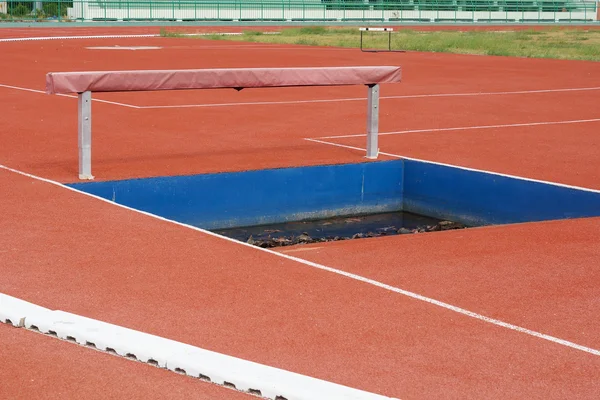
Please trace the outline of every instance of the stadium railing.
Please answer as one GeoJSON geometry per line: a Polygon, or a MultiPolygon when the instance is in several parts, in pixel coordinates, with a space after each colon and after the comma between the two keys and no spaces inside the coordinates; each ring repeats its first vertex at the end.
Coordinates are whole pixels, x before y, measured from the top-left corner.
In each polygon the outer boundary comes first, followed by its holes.
{"type": "Polygon", "coordinates": [[[0,1],[0,21],[54,20],[61,21],[104,21],[108,23],[118,21],[229,21],[233,23],[246,22],[330,22],[341,23],[364,22],[432,23],[499,22],[519,23],[552,22],[594,22],[598,20],[598,2],[594,0],[286,0],[74,0],[0,1]]]}

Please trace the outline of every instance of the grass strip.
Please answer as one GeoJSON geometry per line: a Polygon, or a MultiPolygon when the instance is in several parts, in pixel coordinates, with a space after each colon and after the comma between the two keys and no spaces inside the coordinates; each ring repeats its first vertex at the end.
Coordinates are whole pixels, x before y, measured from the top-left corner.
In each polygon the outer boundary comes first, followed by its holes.
{"type": "MultiPolygon", "coordinates": [[[[600,61],[600,30],[593,29],[587,30],[552,27],[543,30],[495,31],[422,31],[407,29],[402,29],[392,33],[392,49],[412,51],[439,52],[463,54],[578,60],[600,61]]],[[[265,35],[261,31],[247,30],[238,36],[215,35],[197,36],[201,39],[237,41],[276,44],[286,44],[351,48],[360,48],[360,35],[357,28],[328,28],[318,26],[283,29],[278,35],[265,35]]],[[[363,38],[365,49],[387,49],[388,34],[383,32],[365,32],[363,38]]],[[[162,36],[169,37],[175,34],[160,31],[162,36]]]]}

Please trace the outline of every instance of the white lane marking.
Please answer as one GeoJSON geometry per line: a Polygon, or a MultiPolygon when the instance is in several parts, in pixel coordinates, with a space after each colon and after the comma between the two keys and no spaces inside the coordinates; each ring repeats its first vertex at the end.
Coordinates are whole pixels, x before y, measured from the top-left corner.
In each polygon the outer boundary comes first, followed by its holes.
{"type": "MultiPolygon", "coordinates": [[[[0,38],[0,43],[5,42],[40,41],[57,40],[97,39],[143,38],[160,38],[161,34],[116,34],[114,35],[90,35],[60,36],[32,37],[0,38]]],[[[266,43],[262,44],[243,44],[212,46],[199,46],[198,49],[218,49],[241,48],[259,48],[267,50],[305,50],[316,51],[320,50],[329,51],[354,51],[357,49],[351,48],[340,48],[316,46],[291,45],[285,46],[281,46],[273,44],[266,43]]],[[[194,33],[180,34],[184,37],[205,36],[234,36],[244,34],[237,32],[216,32],[212,33],[194,33]]],[[[266,35],[274,35],[279,34],[279,32],[262,32],[266,35]]]]}
{"type": "Polygon", "coordinates": [[[160,34],[124,34],[122,35],[90,35],[86,36],[82,35],[72,36],[57,36],[35,37],[6,38],[0,39],[0,42],[9,42],[32,41],[59,40],[84,39],[103,39],[126,38],[147,38],[160,37],[160,34]]]}
{"type": "MultiPolygon", "coordinates": [[[[554,182],[541,180],[519,176],[484,170],[449,164],[428,160],[399,155],[380,151],[379,154],[390,157],[415,161],[453,168],[467,171],[476,172],[515,179],[531,182],[545,184],[560,187],[578,190],[595,193],[600,193],[600,190],[554,182]]],[[[358,147],[325,141],[318,139],[306,138],[303,140],[323,144],[365,152],[366,152],[366,149],[358,147]]]]}
{"type": "MultiPolygon", "coordinates": [[[[283,105],[290,104],[323,103],[348,102],[357,101],[367,101],[366,97],[350,98],[319,99],[305,100],[273,101],[238,102],[230,103],[215,103],[170,105],[140,106],[103,100],[93,99],[95,101],[118,105],[131,108],[142,109],[201,108],[238,106],[267,105],[283,105]]],[[[482,96],[526,94],[566,92],[600,90],[600,87],[587,87],[581,88],[546,89],[540,90],[521,91],[489,92],[460,93],[424,94],[410,95],[384,96],[379,98],[388,100],[401,99],[443,97],[482,96]]],[[[46,93],[42,91],[13,86],[0,84],[0,87],[3,87],[40,93],[46,93]]],[[[411,131],[400,131],[381,133],[379,134],[395,134],[415,132],[425,132],[431,130],[415,130],[411,131]]],[[[361,134],[356,135],[352,135],[332,136],[322,137],[323,139],[341,137],[346,137],[365,136],[361,134]]],[[[453,130],[466,129],[468,128],[442,128],[439,130],[453,130]]],[[[62,96],[76,98],[76,96],[66,95],[62,96]]],[[[504,127],[502,126],[487,126],[490,127],[504,127]]],[[[537,123],[540,124],[549,124],[547,123],[537,123]]],[[[480,129],[487,128],[482,126],[480,129]]]]}
{"type": "MultiPolygon", "coordinates": [[[[54,36],[32,37],[0,38],[0,42],[38,41],[53,40],[91,39],[104,39],[127,38],[152,38],[161,37],[161,34],[116,34],[112,35],[94,35],[54,36]]],[[[174,33],[178,36],[184,37],[209,36],[239,36],[243,35],[243,32],[224,32],[188,33],[168,32],[170,33],[174,33]]],[[[281,32],[261,32],[261,34],[268,35],[277,35],[281,32]]],[[[266,43],[263,45],[267,46],[270,44],[266,43]]],[[[245,45],[240,45],[238,46],[242,47],[245,45]]]]}
{"type": "MultiPolygon", "coordinates": [[[[223,49],[238,48],[242,49],[246,48],[255,49],[257,48],[263,50],[277,50],[298,51],[305,50],[314,52],[319,50],[332,52],[333,51],[354,51],[357,49],[351,48],[344,48],[322,47],[313,47],[302,45],[277,46],[269,44],[258,45],[245,44],[243,45],[224,45],[218,46],[214,45],[198,46],[172,46],[172,48],[195,48],[200,50],[205,49],[223,49]]],[[[233,43],[229,41],[228,43],[233,43]]]]}
{"type": "MultiPolygon", "coordinates": [[[[122,103],[110,101],[94,98],[91,100],[95,102],[103,103],[120,106],[128,108],[132,108],[137,109],[141,107],[133,105],[122,103]]],[[[47,94],[45,91],[26,88],[15,86],[0,84],[0,87],[30,92],[43,94],[47,94]]],[[[73,95],[63,94],[57,94],[57,96],[72,98],[78,99],[77,96],[73,95]]]]}
{"type": "MultiPolygon", "coordinates": [[[[467,130],[490,129],[537,126],[552,125],[576,124],[583,123],[600,122],[600,118],[596,118],[592,119],[570,120],[537,122],[525,123],[503,124],[492,125],[472,126],[458,127],[438,128],[407,130],[397,131],[381,132],[377,135],[383,136],[388,135],[394,135],[410,133],[438,132],[467,130]]],[[[318,137],[317,139],[337,139],[344,138],[365,137],[367,134],[351,134],[347,135],[338,135],[318,137]]]]}
{"type": "MultiPolygon", "coordinates": [[[[189,33],[179,34],[177,31],[172,33],[186,37],[194,37],[201,36],[199,37],[210,36],[243,36],[245,32],[213,32],[189,33]]],[[[274,31],[263,31],[260,35],[278,35],[282,32],[274,31]]],[[[271,43],[260,43],[256,44],[248,44],[254,46],[269,46],[271,43]]],[[[242,44],[237,46],[244,46],[243,42],[242,44]]],[[[227,46],[222,46],[225,47],[227,46]]]]}
{"type": "Polygon", "coordinates": [[[163,48],[164,47],[156,46],[122,46],[117,45],[113,46],[103,46],[89,47],[85,47],[85,49],[92,50],[125,50],[129,51],[148,50],[159,50],[163,48]]]}
{"type": "MultiPolygon", "coordinates": [[[[545,93],[568,92],[587,91],[600,90],[600,87],[585,87],[583,88],[544,89],[540,90],[518,91],[490,92],[456,93],[426,94],[387,96],[381,96],[379,100],[384,99],[388,100],[399,99],[429,98],[448,97],[490,96],[499,95],[536,94],[545,93]]],[[[293,104],[316,103],[346,102],[357,101],[366,101],[367,97],[357,97],[355,98],[345,98],[325,99],[303,100],[277,101],[243,102],[225,103],[190,104],[176,105],[140,106],[140,108],[147,109],[178,108],[216,107],[240,106],[257,105],[278,105],[293,104]]]]}
{"type": "Polygon", "coordinates": [[[204,108],[219,107],[240,106],[263,105],[278,105],[293,104],[316,103],[323,103],[340,102],[362,100],[366,100],[366,98],[340,98],[338,99],[327,99],[305,100],[279,101],[265,101],[247,102],[225,103],[217,103],[195,104],[173,105],[143,106],[138,107],[142,109],[166,109],[189,108],[204,108]]]}
{"type": "Polygon", "coordinates": [[[283,398],[303,400],[312,400],[321,398],[331,400],[392,400],[387,397],[303,375],[215,352],[169,339],[59,310],[49,310],[23,300],[0,293],[0,322],[10,321],[15,326],[36,330],[42,333],[54,335],[58,338],[89,346],[93,343],[96,349],[107,351],[111,349],[120,356],[131,358],[147,363],[152,360],[154,365],[197,378],[201,377],[219,385],[229,386],[243,392],[254,390],[254,394],[275,400],[283,398]]]}
{"type": "Polygon", "coordinates": [[[162,221],[188,228],[201,233],[253,249],[255,251],[261,251],[315,268],[368,284],[424,302],[497,326],[538,338],[557,344],[595,355],[600,357],[600,350],[595,349],[549,335],[545,334],[489,317],[428,297],[355,274],[348,272],[268,249],[255,246],[196,227],[123,205],[103,198],[65,185],[61,183],[27,173],[0,164],[0,168],[11,172],[53,185],[93,198],[106,203],[162,221]]]}

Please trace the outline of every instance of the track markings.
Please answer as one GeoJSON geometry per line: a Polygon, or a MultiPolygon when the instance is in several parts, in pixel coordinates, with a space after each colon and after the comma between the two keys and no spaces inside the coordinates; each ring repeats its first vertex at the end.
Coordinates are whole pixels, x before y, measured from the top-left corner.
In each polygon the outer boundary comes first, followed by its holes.
{"type": "MultiPolygon", "coordinates": [[[[315,99],[305,100],[273,101],[253,101],[247,102],[213,103],[187,104],[177,105],[156,105],[152,106],[138,105],[95,99],[93,101],[99,102],[137,109],[156,109],[199,108],[224,107],[248,106],[281,105],[299,104],[348,102],[361,101],[366,101],[367,97],[356,97],[352,98],[315,99]]],[[[387,96],[380,97],[380,99],[389,100],[421,98],[467,97],[482,96],[511,95],[537,94],[550,93],[593,91],[600,90],[600,87],[585,87],[579,88],[543,89],[538,90],[520,91],[486,92],[456,93],[425,94],[387,96]]],[[[16,86],[0,84],[0,87],[45,94],[45,91],[38,90],[16,86]]],[[[478,129],[498,127],[502,127],[506,125],[489,125],[491,126],[460,128],[443,128],[440,130],[478,129]]],[[[429,130],[416,130],[412,131],[401,131],[382,133],[379,134],[394,134],[414,132],[423,132],[429,130]]],[[[334,136],[320,137],[323,139],[341,137],[365,136],[363,135],[348,135],[344,136],[334,136]]],[[[65,97],[76,98],[74,95],[60,95],[65,97]]],[[[532,123],[541,125],[550,123],[532,123]]]]}
{"type": "Polygon", "coordinates": [[[86,47],[86,49],[91,50],[124,50],[128,51],[149,50],[159,50],[163,48],[159,46],[122,46],[116,45],[114,46],[102,46],[90,47],[86,47]]]}
{"type": "Polygon", "coordinates": [[[0,43],[3,42],[11,42],[34,41],[61,40],[86,39],[104,39],[127,38],[147,38],[160,37],[160,34],[125,34],[121,35],[94,35],[64,36],[56,36],[34,37],[5,38],[0,39],[0,43]]]}
{"type": "MultiPolygon", "coordinates": [[[[484,170],[443,163],[434,161],[421,159],[384,152],[379,152],[379,154],[390,157],[415,161],[465,170],[466,171],[476,172],[505,177],[531,182],[539,183],[572,189],[596,193],[600,193],[600,190],[576,186],[570,185],[549,181],[540,180],[536,179],[519,176],[484,170]]],[[[325,141],[320,139],[306,138],[304,140],[317,143],[355,150],[362,152],[366,152],[366,149],[354,146],[347,145],[325,141]]]]}
{"type": "MultiPolygon", "coordinates": [[[[98,196],[84,192],[57,182],[5,166],[0,164],[1,169],[56,186],[106,203],[162,221],[184,227],[226,241],[250,248],[254,251],[260,251],[317,269],[370,285],[445,309],[467,317],[473,318],[486,323],[527,335],[600,357],[600,350],[588,347],[569,341],[509,323],[493,318],[416,293],[386,284],[366,277],[306,260],[272,250],[255,246],[196,227],[162,217],[157,215],[116,203],[98,196]]],[[[397,158],[401,156],[391,155],[397,158]]],[[[354,148],[363,151],[364,149],[354,148]]],[[[595,191],[589,189],[582,190],[595,191]]]]}
{"type": "MultiPolygon", "coordinates": [[[[132,38],[156,38],[161,37],[161,34],[116,34],[112,35],[96,35],[52,36],[30,37],[0,38],[0,42],[42,41],[53,40],[65,40],[88,39],[109,39],[132,38]]],[[[222,32],[190,33],[182,33],[174,32],[183,37],[190,37],[219,36],[239,36],[243,35],[243,32],[222,32]]],[[[262,32],[262,34],[269,35],[276,35],[281,33],[279,32],[262,32]]],[[[243,47],[260,46],[258,45],[251,45],[247,46],[243,45],[236,45],[239,47],[243,47]]],[[[264,46],[268,46],[268,44],[264,44],[264,46]]],[[[220,46],[224,48],[228,46],[220,46]]]]}
{"type": "MultiPolygon", "coordinates": [[[[450,131],[472,130],[485,129],[491,129],[536,126],[553,125],[574,124],[585,123],[600,122],[600,118],[594,118],[592,119],[571,120],[555,121],[534,122],[528,123],[502,124],[490,125],[474,126],[438,128],[407,130],[385,132],[381,132],[377,135],[383,136],[388,135],[395,135],[409,133],[441,132],[450,131]]],[[[315,139],[337,139],[344,138],[365,137],[367,134],[352,134],[348,135],[337,135],[319,137],[315,139]]]]}
{"type": "MultiPolygon", "coordinates": [[[[290,104],[323,103],[366,101],[367,97],[357,97],[353,98],[316,99],[308,100],[270,101],[246,102],[220,103],[188,104],[178,105],[137,106],[140,108],[145,109],[191,108],[218,107],[240,106],[263,105],[283,105],[290,104]]],[[[541,90],[491,92],[452,93],[432,94],[399,95],[395,96],[381,96],[380,99],[390,100],[403,99],[428,98],[461,97],[508,95],[535,94],[586,91],[591,91],[600,90],[600,87],[586,87],[582,88],[543,89],[541,90]]]]}
{"type": "MultiPolygon", "coordinates": [[[[105,100],[94,98],[92,98],[92,101],[102,103],[120,106],[128,108],[138,109],[140,107],[133,105],[124,103],[116,102],[105,100]]],[[[17,90],[23,91],[43,94],[47,94],[45,91],[15,86],[0,84],[0,87],[17,90]]],[[[77,99],[77,96],[73,95],[63,94],[59,94],[55,95],[58,96],[77,99]]]]}

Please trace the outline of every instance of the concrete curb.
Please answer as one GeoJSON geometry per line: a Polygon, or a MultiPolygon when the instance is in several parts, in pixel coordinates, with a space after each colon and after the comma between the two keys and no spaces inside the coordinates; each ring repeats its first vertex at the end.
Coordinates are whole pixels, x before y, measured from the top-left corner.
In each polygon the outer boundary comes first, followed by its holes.
{"type": "Polygon", "coordinates": [[[73,314],[57,310],[53,311],[13,297],[0,294],[0,320],[18,327],[23,327],[56,337],[146,363],[251,394],[275,400],[390,400],[390,398],[284,370],[225,355],[161,337],[73,314]]]}

